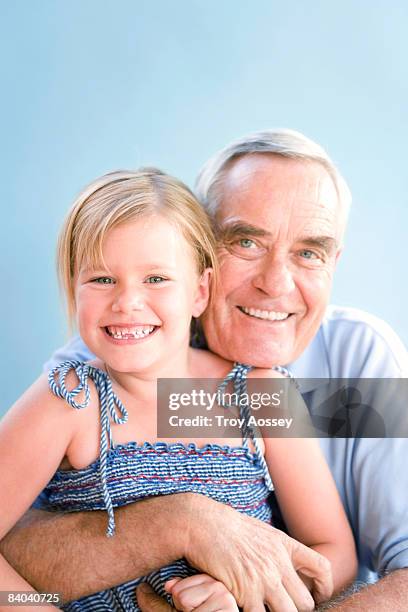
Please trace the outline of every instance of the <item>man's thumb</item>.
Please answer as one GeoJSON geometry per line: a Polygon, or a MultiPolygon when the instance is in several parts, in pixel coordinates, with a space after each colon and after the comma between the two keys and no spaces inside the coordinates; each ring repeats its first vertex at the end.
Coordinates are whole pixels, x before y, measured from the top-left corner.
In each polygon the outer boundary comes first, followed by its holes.
{"type": "Polygon", "coordinates": [[[139,606],[143,612],[174,612],[175,609],[166,602],[165,600],[155,593],[153,589],[146,583],[142,583],[136,590],[137,601],[139,606]]]}

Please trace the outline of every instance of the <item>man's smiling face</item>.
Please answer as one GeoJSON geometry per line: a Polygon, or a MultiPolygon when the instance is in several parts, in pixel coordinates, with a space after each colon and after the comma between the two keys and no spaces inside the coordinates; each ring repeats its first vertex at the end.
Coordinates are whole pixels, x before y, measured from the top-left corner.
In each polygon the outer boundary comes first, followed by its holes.
{"type": "Polygon", "coordinates": [[[343,228],[342,216],[335,187],[331,178],[324,167],[317,163],[300,161],[269,154],[253,154],[238,158],[227,172],[221,187],[221,200],[216,219],[222,242],[220,250],[221,276],[212,304],[203,316],[203,325],[209,349],[229,359],[261,367],[290,363],[300,355],[317,332],[328,303],[336,260],[339,254],[343,228]]]}

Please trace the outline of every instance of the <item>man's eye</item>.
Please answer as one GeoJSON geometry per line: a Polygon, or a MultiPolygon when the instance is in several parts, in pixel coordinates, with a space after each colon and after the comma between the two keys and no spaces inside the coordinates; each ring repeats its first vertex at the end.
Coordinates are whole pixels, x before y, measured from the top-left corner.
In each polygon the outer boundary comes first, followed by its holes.
{"type": "Polygon", "coordinates": [[[306,249],[299,251],[300,256],[306,259],[310,260],[319,258],[319,255],[313,251],[306,249]]]}
{"type": "Polygon", "coordinates": [[[161,276],[154,275],[147,278],[146,281],[148,283],[154,284],[158,284],[163,282],[167,280],[167,279],[161,276]]]}
{"type": "Polygon", "coordinates": [[[267,250],[266,246],[260,241],[256,241],[253,239],[246,237],[242,237],[236,236],[226,240],[223,246],[233,255],[239,258],[247,260],[252,260],[257,259],[263,256],[267,250]]]}
{"type": "Polygon", "coordinates": [[[256,243],[252,240],[247,238],[243,238],[238,241],[239,246],[240,246],[245,249],[248,249],[256,247],[256,243]]]}
{"type": "Polygon", "coordinates": [[[99,277],[91,280],[92,283],[101,284],[106,284],[104,285],[110,284],[114,284],[114,280],[112,278],[108,277],[99,277]]]}

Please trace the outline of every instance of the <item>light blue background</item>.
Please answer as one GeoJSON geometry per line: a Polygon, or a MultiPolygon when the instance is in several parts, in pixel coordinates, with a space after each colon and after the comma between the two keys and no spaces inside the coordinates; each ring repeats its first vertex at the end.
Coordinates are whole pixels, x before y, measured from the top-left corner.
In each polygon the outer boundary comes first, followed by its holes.
{"type": "Polygon", "coordinates": [[[405,1],[343,0],[289,0],[285,2],[270,0],[116,0],[62,0],[0,2],[2,82],[1,110],[3,151],[1,191],[2,210],[2,325],[1,410],[6,408],[37,375],[52,350],[65,341],[67,332],[54,274],[54,254],[57,231],[74,196],[87,181],[111,169],[155,164],[192,184],[197,171],[208,156],[234,138],[257,129],[280,126],[296,128],[325,146],[350,183],[354,198],[345,251],[336,275],[333,302],[363,308],[387,320],[407,343],[408,338],[406,260],[408,238],[407,143],[408,132],[407,107],[408,8],[405,1]]]}

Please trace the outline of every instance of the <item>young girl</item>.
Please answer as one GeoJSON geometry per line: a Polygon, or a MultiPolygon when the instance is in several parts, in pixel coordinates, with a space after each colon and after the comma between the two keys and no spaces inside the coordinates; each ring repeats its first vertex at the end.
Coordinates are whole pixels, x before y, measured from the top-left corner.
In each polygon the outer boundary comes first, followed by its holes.
{"type": "MultiPolygon", "coordinates": [[[[176,442],[157,438],[156,427],[157,378],[228,378],[241,390],[250,367],[230,363],[209,352],[189,347],[191,318],[201,316],[209,300],[210,280],[217,282],[215,244],[208,218],[189,190],[182,183],[152,168],[133,172],[116,172],[97,179],[82,192],[69,213],[59,240],[58,265],[71,319],[74,315],[80,335],[96,358],[92,363],[66,362],[38,380],[10,410],[0,426],[0,495],[1,501],[0,538],[6,534],[44,488],[45,508],[71,511],[107,509],[109,536],[115,529],[114,508],[153,495],[190,491],[204,494],[269,523],[272,517],[267,501],[273,480],[279,502],[291,535],[325,555],[332,564],[335,591],[346,585],[354,576],[356,565],[353,539],[331,477],[314,439],[256,439],[250,426],[244,428],[242,445],[234,439],[180,439],[176,442]]],[[[225,588],[208,576],[198,575],[182,559],[155,573],[67,605],[65,610],[138,610],[134,587],[146,581],[162,596],[171,591],[180,610],[207,609],[236,610],[238,606],[225,588]]],[[[32,588],[0,557],[0,590],[28,590],[32,588]]],[[[281,377],[276,371],[252,370],[250,377],[281,377]]]]}

